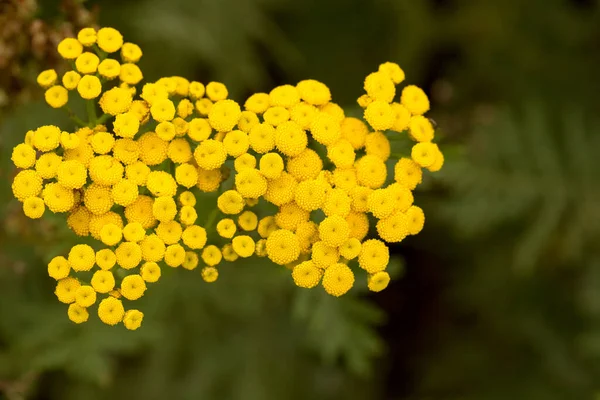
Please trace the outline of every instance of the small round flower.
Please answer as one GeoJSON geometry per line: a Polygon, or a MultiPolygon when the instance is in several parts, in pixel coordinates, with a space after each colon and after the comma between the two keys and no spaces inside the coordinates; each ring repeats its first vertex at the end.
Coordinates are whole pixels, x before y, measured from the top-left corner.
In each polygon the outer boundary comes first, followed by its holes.
{"type": "Polygon", "coordinates": [[[61,134],[60,141],[61,145],[65,150],[69,150],[78,148],[80,144],[81,140],[75,133],[62,132],[61,134]]]}
{"type": "Polygon", "coordinates": [[[96,76],[90,75],[84,75],[79,81],[77,86],[77,90],[81,97],[88,100],[93,99],[99,96],[102,90],[102,85],[100,81],[96,76]]]}
{"type": "Polygon", "coordinates": [[[421,115],[416,115],[411,118],[408,126],[410,135],[413,139],[419,142],[430,142],[434,137],[434,129],[429,119],[421,115]]]}
{"type": "Polygon", "coordinates": [[[346,242],[350,236],[350,228],[348,222],[342,217],[338,215],[333,215],[324,219],[319,225],[319,236],[321,240],[330,246],[337,247],[346,242]]]}
{"type": "Polygon", "coordinates": [[[136,115],[130,112],[128,112],[121,114],[117,115],[115,120],[113,124],[115,134],[121,137],[128,138],[133,138],[139,130],[140,122],[136,115]]]}
{"type": "Polygon", "coordinates": [[[55,85],[57,86],[53,86],[46,90],[45,95],[45,100],[47,104],[54,108],[60,108],[67,104],[68,100],[68,93],[67,89],[59,85],[55,85]]]}
{"type": "Polygon", "coordinates": [[[357,257],[360,253],[362,248],[362,244],[358,239],[354,238],[349,238],[344,244],[339,247],[339,251],[341,256],[348,260],[351,260],[357,257]]]}
{"type": "Polygon", "coordinates": [[[378,132],[374,132],[367,135],[365,142],[365,152],[369,155],[373,155],[378,157],[385,161],[390,157],[391,152],[391,148],[390,143],[385,134],[378,132]]]}
{"type": "Polygon", "coordinates": [[[23,202],[23,210],[25,215],[29,218],[34,219],[38,219],[42,217],[45,211],[45,206],[44,202],[41,198],[37,197],[27,197],[23,202]]]}
{"type": "Polygon", "coordinates": [[[83,50],[83,46],[77,39],[73,38],[65,38],[59,43],[58,47],[58,51],[61,56],[65,59],[69,59],[70,60],[75,59],[81,54],[83,50]]]}
{"type": "Polygon", "coordinates": [[[90,28],[84,28],[79,31],[77,35],[77,38],[80,43],[84,46],[92,46],[95,42],[96,44],[96,31],[94,28],[88,27],[90,28]]]}
{"type": "Polygon", "coordinates": [[[59,167],[62,161],[62,157],[58,156],[56,153],[50,152],[41,155],[35,164],[36,170],[40,177],[46,179],[51,179],[55,177],[57,173],[59,167]]]}
{"type": "Polygon", "coordinates": [[[286,172],[283,172],[279,178],[268,181],[267,191],[264,195],[264,199],[278,206],[291,202],[294,198],[296,189],[298,183],[292,175],[286,172]]]}
{"type": "Polygon", "coordinates": [[[318,81],[314,80],[304,80],[299,82],[296,87],[301,98],[303,100],[307,103],[313,105],[324,105],[328,103],[331,99],[331,94],[329,88],[324,84],[318,81]]]}
{"type": "Polygon", "coordinates": [[[401,158],[396,164],[394,169],[395,173],[395,180],[402,185],[410,190],[414,190],[418,184],[422,182],[422,171],[420,166],[416,162],[411,159],[407,158],[401,158]]]}
{"type": "MultiPolygon", "coordinates": [[[[110,80],[115,78],[119,76],[121,71],[121,66],[117,60],[111,59],[105,59],[100,62],[97,68],[98,73],[103,77],[110,80]]],[[[122,90],[127,90],[123,88],[122,90]]]]}
{"type": "Polygon", "coordinates": [[[200,167],[206,170],[212,170],[221,167],[227,158],[227,154],[223,143],[213,139],[209,139],[200,143],[200,145],[194,150],[194,157],[199,167],[200,167]]]}
{"type": "Polygon", "coordinates": [[[314,117],[310,127],[313,138],[320,143],[326,145],[330,145],[336,142],[341,136],[341,131],[340,124],[329,114],[321,112],[314,117]]]}
{"type": "Polygon", "coordinates": [[[254,213],[250,211],[244,211],[238,218],[238,223],[242,230],[247,231],[253,231],[257,228],[258,224],[258,219],[255,213],[254,213]]]}
{"type": "Polygon", "coordinates": [[[267,153],[261,157],[259,165],[260,171],[265,177],[270,179],[274,179],[278,178],[281,174],[284,168],[284,162],[280,155],[276,153],[267,153]]]}
{"type": "Polygon", "coordinates": [[[396,85],[404,81],[405,77],[405,74],[398,64],[390,62],[386,62],[379,65],[378,71],[387,75],[396,85]]]}
{"type": "Polygon", "coordinates": [[[170,221],[174,219],[177,213],[177,207],[175,202],[172,197],[164,196],[156,198],[153,204],[152,209],[153,216],[159,221],[170,221]]]}
{"type": "Polygon", "coordinates": [[[168,143],[158,137],[157,133],[151,132],[147,132],[138,139],[139,149],[139,155],[142,162],[149,166],[158,165],[162,163],[167,157],[168,143]]]}
{"type": "Polygon", "coordinates": [[[344,139],[340,139],[339,141],[332,145],[327,148],[327,154],[328,158],[332,161],[337,168],[351,168],[354,163],[356,154],[352,145],[348,140],[344,139]]]}
{"type": "Polygon", "coordinates": [[[255,248],[255,243],[253,239],[249,236],[245,235],[241,235],[233,238],[232,242],[233,250],[241,257],[245,258],[249,257],[254,254],[255,248]]]}
{"type": "Polygon", "coordinates": [[[371,273],[382,271],[387,267],[389,260],[389,250],[385,243],[376,239],[371,239],[364,242],[360,253],[358,259],[360,267],[371,273]]]}
{"type": "Polygon", "coordinates": [[[323,204],[322,208],[325,215],[329,216],[334,215],[338,215],[344,217],[350,213],[351,205],[352,201],[346,192],[341,189],[330,189],[332,190],[327,191],[327,195],[323,204]]]}
{"type": "Polygon", "coordinates": [[[284,85],[274,88],[269,94],[269,99],[271,106],[279,106],[287,108],[291,108],[300,102],[300,95],[298,90],[296,87],[289,85],[284,85]]]}
{"type": "Polygon", "coordinates": [[[425,220],[425,216],[421,208],[413,205],[406,211],[407,221],[407,229],[409,234],[414,235],[418,234],[422,229],[424,225],[425,220]]]}
{"type": "Polygon", "coordinates": [[[71,212],[67,219],[67,225],[76,235],[81,236],[88,236],[90,232],[89,233],[89,228],[91,217],[91,213],[87,208],[82,206],[77,208],[71,212]]]}
{"type": "Polygon", "coordinates": [[[121,322],[125,313],[122,301],[114,297],[110,296],[101,301],[98,308],[98,315],[101,321],[106,324],[113,326],[121,322]]]}
{"type": "Polygon", "coordinates": [[[388,74],[381,72],[374,72],[367,76],[364,82],[364,88],[370,98],[386,102],[391,104],[396,92],[394,83],[388,74]]]}
{"type": "Polygon", "coordinates": [[[206,85],[206,94],[211,100],[215,102],[227,99],[228,91],[225,85],[219,82],[211,82],[206,85]]]}
{"type": "Polygon", "coordinates": [[[270,106],[270,101],[268,93],[256,93],[249,97],[244,104],[244,108],[249,111],[253,112],[257,114],[261,114],[265,112],[270,106]]]}
{"type": "Polygon", "coordinates": [[[87,321],[89,317],[88,311],[83,307],[75,303],[71,303],[68,308],[68,318],[73,322],[79,324],[87,321]]]}
{"type": "Polygon", "coordinates": [[[218,132],[228,132],[232,130],[238,122],[241,115],[241,110],[238,104],[232,100],[219,100],[211,108],[208,114],[208,119],[211,126],[218,132]]]}
{"type": "Polygon", "coordinates": [[[137,65],[130,63],[125,63],[120,66],[119,79],[126,84],[131,85],[136,85],[143,79],[143,75],[140,69],[137,65]]]}
{"type": "Polygon", "coordinates": [[[274,106],[269,108],[263,115],[264,122],[276,127],[280,125],[289,120],[290,116],[290,112],[286,108],[278,106],[274,106]]]}
{"type": "Polygon", "coordinates": [[[55,70],[53,69],[47,69],[49,70],[42,71],[37,77],[37,82],[40,86],[44,88],[48,88],[55,84],[55,83],[57,79],[57,74],[55,70]]]}
{"type": "Polygon", "coordinates": [[[425,113],[429,110],[430,106],[429,100],[427,96],[423,90],[413,85],[409,85],[404,88],[401,95],[401,102],[403,106],[407,109],[414,115],[421,115],[425,113]]]}
{"type": "Polygon", "coordinates": [[[263,218],[259,221],[257,230],[258,230],[259,235],[263,238],[268,238],[270,235],[272,233],[278,229],[274,216],[268,216],[263,218]]]}
{"type": "Polygon", "coordinates": [[[179,219],[181,223],[188,226],[194,224],[197,218],[197,214],[195,210],[192,206],[183,206],[180,211],[179,215],[179,219]]]}
{"type": "Polygon", "coordinates": [[[101,228],[100,233],[100,237],[102,242],[108,246],[114,246],[122,240],[122,232],[121,228],[114,224],[106,224],[101,228]]]}
{"type": "Polygon", "coordinates": [[[323,274],[321,270],[315,266],[312,261],[305,261],[295,266],[292,272],[292,277],[295,283],[298,287],[307,288],[312,288],[318,285],[320,281],[323,274]]]}
{"type": "Polygon", "coordinates": [[[116,213],[111,211],[101,215],[91,215],[89,223],[89,232],[94,239],[100,240],[100,232],[103,226],[107,224],[112,223],[120,227],[122,227],[123,222],[120,216],[116,213]]]}
{"type": "Polygon", "coordinates": [[[203,116],[208,116],[213,106],[213,102],[209,99],[207,98],[203,98],[198,100],[195,102],[195,107],[198,113],[203,116]]]}
{"type": "Polygon", "coordinates": [[[75,301],[75,294],[78,288],[81,286],[78,280],[72,277],[66,277],[66,278],[58,280],[55,291],[55,294],[60,302],[67,304],[74,303],[75,301]]]}
{"type": "Polygon", "coordinates": [[[73,190],[64,187],[57,183],[51,183],[46,185],[42,193],[42,197],[49,210],[55,213],[58,213],[70,211],[73,207],[75,203],[75,199],[73,190]]]}
{"type": "Polygon", "coordinates": [[[367,282],[369,290],[375,292],[379,292],[386,288],[390,281],[390,277],[388,273],[384,271],[381,271],[374,274],[369,275],[367,282]]]}
{"type": "Polygon", "coordinates": [[[244,202],[243,198],[240,193],[234,190],[228,190],[219,196],[217,200],[217,205],[220,211],[226,214],[234,215],[238,214],[242,211],[244,206],[244,202]]]}
{"type": "Polygon", "coordinates": [[[201,118],[194,118],[189,122],[187,135],[193,140],[197,142],[201,142],[209,138],[212,132],[212,128],[210,124],[207,119],[201,118]]]}
{"type": "Polygon", "coordinates": [[[123,229],[123,235],[127,241],[134,242],[139,242],[144,239],[146,234],[145,230],[139,222],[131,222],[126,225],[123,229]]]}
{"type": "Polygon", "coordinates": [[[251,129],[248,137],[250,146],[254,151],[261,154],[266,153],[272,150],[275,146],[276,136],[276,132],[275,128],[271,125],[267,123],[262,123],[256,125],[251,129]]]}
{"type": "Polygon", "coordinates": [[[267,181],[259,171],[255,169],[245,169],[235,175],[235,183],[238,193],[244,198],[251,198],[256,199],[265,194],[267,190],[268,185],[267,181]]]}
{"type": "Polygon", "coordinates": [[[326,269],[330,266],[338,262],[340,255],[338,250],[334,247],[329,246],[324,241],[318,241],[313,244],[311,251],[311,259],[314,264],[319,268],[326,269]]]}
{"type": "Polygon", "coordinates": [[[159,266],[156,262],[145,262],[140,269],[140,274],[144,281],[151,283],[157,282],[160,278],[161,274],[161,270],[159,266]]]}
{"type": "Polygon", "coordinates": [[[71,268],[66,258],[61,256],[57,256],[52,259],[48,264],[48,275],[57,281],[68,277],[70,272],[71,268]]]}
{"type": "Polygon", "coordinates": [[[222,259],[222,254],[219,248],[213,245],[209,245],[204,248],[202,252],[201,257],[205,263],[209,266],[214,266],[220,263],[222,259]]]}
{"type": "Polygon", "coordinates": [[[225,180],[222,173],[220,169],[206,170],[198,167],[198,178],[197,187],[202,191],[207,193],[216,191],[219,188],[222,181],[225,180]]]}
{"type": "Polygon", "coordinates": [[[137,330],[141,326],[143,319],[144,314],[138,310],[128,310],[124,315],[123,319],[123,323],[126,329],[131,330],[137,330]]]}
{"type": "Polygon", "coordinates": [[[105,270],[99,270],[94,273],[91,280],[91,284],[94,289],[97,293],[108,293],[114,289],[115,284],[115,280],[113,275],[111,271],[105,270]]]}
{"type": "Polygon", "coordinates": [[[369,195],[367,203],[368,205],[368,209],[376,218],[381,219],[388,217],[392,214],[396,206],[396,199],[393,194],[391,190],[386,188],[387,189],[379,189],[372,191],[369,195]]]}
{"type": "Polygon", "coordinates": [[[59,146],[61,132],[59,128],[55,126],[51,125],[39,127],[34,133],[33,140],[34,147],[43,152],[48,152],[55,149],[59,146]]]}
{"type": "Polygon", "coordinates": [[[256,113],[249,111],[243,111],[240,118],[238,122],[238,128],[244,132],[249,133],[253,127],[259,124],[259,119],[256,113]]]}
{"type": "Polygon", "coordinates": [[[81,75],[75,71],[68,71],[63,75],[62,79],[62,83],[65,88],[69,90],[73,90],[76,89],[79,82],[81,78],[81,75]]]}
{"type": "Polygon", "coordinates": [[[295,190],[295,201],[299,207],[307,211],[314,211],[320,208],[325,201],[328,189],[328,185],[320,180],[307,180],[299,183],[295,190]]]}
{"type": "Polygon", "coordinates": [[[369,130],[365,123],[359,119],[351,117],[347,117],[342,121],[341,125],[342,137],[350,142],[354,149],[357,150],[363,147],[369,130]]]}
{"type": "Polygon", "coordinates": [[[66,161],[63,161],[59,166],[57,173],[57,177],[58,183],[67,188],[73,189],[77,189],[83,187],[87,180],[87,169],[83,164],[76,160],[70,160],[66,161]]]}
{"type": "Polygon", "coordinates": [[[95,153],[100,154],[105,154],[109,153],[112,149],[115,143],[115,138],[111,133],[107,132],[96,132],[92,137],[90,143],[95,153]]]}
{"type": "Polygon", "coordinates": [[[199,258],[197,253],[192,251],[187,251],[189,252],[185,252],[185,258],[182,264],[181,264],[183,268],[189,270],[193,270],[198,266],[199,262],[199,258]]]}
{"type": "Polygon", "coordinates": [[[123,179],[113,186],[111,193],[112,198],[116,204],[123,206],[127,206],[134,202],[138,197],[139,193],[138,190],[138,186],[132,181],[128,179],[123,179]]]}
{"type": "Polygon", "coordinates": [[[22,142],[21,144],[15,146],[12,152],[11,159],[16,167],[19,168],[25,169],[33,167],[36,161],[36,153],[35,149],[31,146],[22,142]]]}
{"type": "Polygon", "coordinates": [[[189,83],[188,92],[189,94],[192,99],[199,99],[203,97],[205,93],[205,87],[202,83],[195,81],[193,81],[189,83]]]}
{"type": "Polygon", "coordinates": [[[97,33],[97,43],[100,48],[104,51],[108,53],[113,53],[119,50],[123,44],[123,38],[120,32],[113,28],[105,27],[100,29],[97,33]]]}
{"type": "Polygon", "coordinates": [[[385,182],[387,175],[387,169],[384,162],[378,157],[371,155],[366,155],[357,161],[356,166],[357,180],[358,184],[375,189],[381,187],[385,182]]]}
{"type": "Polygon", "coordinates": [[[369,229],[369,219],[365,213],[351,212],[346,218],[346,220],[350,229],[350,236],[358,239],[362,241],[367,234],[369,229]]]}
{"type": "Polygon", "coordinates": [[[287,121],[277,126],[275,136],[275,143],[278,150],[282,153],[290,157],[296,156],[306,149],[308,142],[307,136],[304,130],[296,123],[292,121],[287,121]]]}
{"type": "Polygon", "coordinates": [[[224,259],[229,262],[233,262],[239,259],[239,255],[235,252],[232,245],[230,244],[225,244],[222,249],[222,254],[224,259]]]}
{"type": "Polygon", "coordinates": [[[86,286],[81,286],[76,290],[75,295],[75,300],[78,305],[85,308],[89,307],[96,302],[96,291],[90,286],[84,285],[86,286]]]}
{"type": "Polygon", "coordinates": [[[409,110],[401,104],[397,103],[392,103],[391,106],[395,113],[395,123],[390,129],[398,132],[402,132],[408,128],[411,118],[411,114],[409,110]]]}
{"type": "Polygon", "coordinates": [[[88,271],[94,266],[96,258],[94,250],[88,245],[83,244],[79,244],[72,247],[69,253],[68,257],[68,261],[70,266],[73,270],[77,272],[82,271],[88,271]]]}
{"type": "Polygon", "coordinates": [[[93,214],[97,215],[101,215],[107,212],[112,208],[114,201],[109,187],[103,186],[97,184],[89,185],[84,194],[84,203],[87,209],[93,214]]]}
{"type": "Polygon", "coordinates": [[[124,61],[130,63],[135,63],[139,61],[142,55],[142,51],[140,47],[133,43],[127,42],[122,45],[121,50],[121,56],[124,61]]]}
{"type": "Polygon", "coordinates": [[[138,266],[142,259],[142,250],[140,246],[136,243],[130,242],[122,242],[117,248],[115,252],[117,259],[117,264],[125,269],[132,269],[138,266]]]}
{"type": "Polygon", "coordinates": [[[191,225],[184,230],[182,234],[182,240],[184,244],[188,247],[193,250],[202,249],[205,245],[207,241],[207,235],[206,231],[203,227],[195,225],[191,225]]]}
{"type": "Polygon", "coordinates": [[[175,107],[172,101],[167,98],[159,98],[154,100],[150,109],[151,114],[153,119],[157,121],[157,122],[170,121],[175,117],[175,107]]]}
{"type": "Polygon", "coordinates": [[[116,256],[114,252],[109,249],[103,249],[96,252],[96,264],[103,270],[109,270],[113,268],[116,263],[116,256]]]}
{"type": "Polygon", "coordinates": [[[237,157],[247,152],[249,147],[249,142],[248,135],[244,132],[240,130],[234,130],[228,133],[227,133],[223,141],[224,148],[228,154],[234,157],[237,157]]]}
{"type": "Polygon", "coordinates": [[[89,52],[85,52],[78,56],[75,62],[75,65],[78,71],[82,74],[94,74],[96,71],[100,62],[100,60],[96,54],[89,52]]]}
{"type": "Polygon", "coordinates": [[[321,112],[329,115],[334,118],[337,124],[341,124],[345,117],[345,114],[343,108],[337,104],[332,102],[331,102],[319,107],[319,108],[321,112]]]}
{"type": "Polygon", "coordinates": [[[287,169],[290,174],[300,181],[312,179],[316,179],[323,168],[323,163],[320,157],[314,150],[307,148],[298,155],[287,160],[287,169]]]}
{"type": "Polygon", "coordinates": [[[283,229],[279,229],[270,234],[267,240],[266,246],[268,258],[277,264],[282,265],[288,264],[298,259],[300,252],[300,245],[298,237],[291,231],[283,229]]]}
{"type": "Polygon", "coordinates": [[[218,222],[216,226],[217,232],[220,236],[226,238],[230,239],[231,238],[235,235],[237,228],[235,223],[233,219],[228,218],[224,218],[218,222]]]}
{"type": "Polygon", "coordinates": [[[297,104],[290,109],[290,119],[296,123],[304,129],[309,129],[315,117],[319,111],[316,107],[306,103],[301,102],[297,104]]]}
{"type": "Polygon", "coordinates": [[[146,185],[148,189],[154,196],[159,197],[164,196],[171,197],[175,196],[177,188],[177,184],[173,176],[168,173],[164,171],[151,171],[148,176],[146,185]]]}
{"type": "Polygon", "coordinates": [[[121,283],[121,293],[126,299],[131,300],[136,300],[142,297],[146,289],[146,285],[145,282],[141,276],[137,274],[132,274],[134,275],[129,275],[124,278],[121,283]]]}
{"type": "Polygon", "coordinates": [[[201,272],[202,277],[205,282],[210,283],[214,282],[217,280],[218,276],[218,271],[216,268],[212,267],[204,267],[201,272]]]}
{"type": "Polygon", "coordinates": [[[100,185],[109,186],[115,184],[121,180],[124,172],[124,168],[122,164],[111,156],[107,155],[101,155],[93,158],[89,164],[89,175],[92,181],[100,185]]]}
{"type": "Polygon", "coordinates": [[[433,164],[427,167],[426,168],[431,172],[436,172],[440,170],[444,164],[444,157],[438,146],[436,144],[435,148],[436,158],[433,164]]]}
{"type": "Polygon", "coordinates": [[[156,234],[152,234],[145,237],[140,243],[140,247],[142,251],[142,257],[145,261],[154,262],[158,262],[162,260],[166,251],[166,247],[163,241],[156,234]]]}
{"type": "Polygon", "coordinates": [[[248,153],[245,153],[235,159],[234,163],[234,167],[237,173],[245,169],[255,169],[257,162],[256,163],[256,158],[252,155],[248,153]]]}
{"type": "Polygon", "coordinates": [[[194,165],[185,163],[187,164],[182,164],[178,166],[175,171],[175,176],[177,181],[180,185],[185,187],[190,188],[196,185],[198,181],[198,174],[197,169],[194,165]]]}
{"type": "Polygon", "coordinates": [[[352,288],[355,279],[352,271],[346,264],[338,263],[331,266],[325,270],[322,280],[322,284],[326,292],[331,295],[338,297],[348,292],[352,288]]]}
{"type": "Polygon", "coordinates": [[[414,145],[411,151],[411,157],[419,166],[424,167],[429,167],[433,165],[436,161],[438,154],[437,145],[429,142],[421,142],[414,145]]]}
{"type": "Polygon", "coordinates": [[[379,100],[375,100],[367,106],[364,113],[364,117],[373,129],[377,131],[384,131],[390,129],[394,125],[395,121],[395,114],[393,108],[386,102],[379,100]]]}

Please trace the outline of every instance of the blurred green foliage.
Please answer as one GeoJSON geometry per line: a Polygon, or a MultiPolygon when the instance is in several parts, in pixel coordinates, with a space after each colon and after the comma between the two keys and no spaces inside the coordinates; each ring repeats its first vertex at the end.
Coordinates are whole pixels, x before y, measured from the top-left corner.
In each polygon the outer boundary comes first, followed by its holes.
{"type": "MultiPolygon", "coordinates": [[[[415,199],[423,205],[428,219],[424,233],[394,249],[408,258],[405,281],[387,289],[391,294],[417,283],[415,275],[435,276],[440,284],[425,287],[423,296],[432,298],[427,317],[414,326],[392,295],[366,296],[356,290],[338,301],[318,292],[294,289],[287,271],[259,261],[224,268],[216,285],[206,285],[195,272],[169,271],[142,304],[147,317],[143,329],[132,333],[91,323],[75,327],[65,318],[66,309],[55,300],[44,264],[76,240],[57,219],[32,223],[21,216],[18,202],[10,200],[10,151],[27,130],[43,123],[66,123],[59,114],[38,103],[15,104],[0,117],[0,221],[0,398],[78,399],[82,398],[263,399],[413,399],[417,400],[592,399],[600,392],[600,287],[598,167],[594,152],[598,147],[597,94],[600,89],[599,71],[600,3],[596,0],[433,0],[421,1],[397,0],[200,0],[110,0],[85,2],[88,7],[100,7],[100,24],[118,27],[128,39],[140,44],[145,52],[141,66],[148,79],[177,74],[202,81],[225,81],[235,98],[308,77],[325,81],[332,89],[334,99],[352,111],[364,76],[381,62],[393,59],[405,68],[409,81],[423,85],[431,96],[447,165],[435,180],[429,177],[415,199]]],[[[55,22],[60,19],[56,1],[40,1],[40,17],[55,22]]]]}

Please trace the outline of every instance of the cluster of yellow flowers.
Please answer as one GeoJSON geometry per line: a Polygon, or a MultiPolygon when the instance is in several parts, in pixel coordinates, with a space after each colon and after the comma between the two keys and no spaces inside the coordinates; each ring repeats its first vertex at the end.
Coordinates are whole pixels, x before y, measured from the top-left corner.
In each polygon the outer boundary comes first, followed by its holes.
{"type": "Polygon", "coordinates": [[[15,147],[11,159],[20,170],[11,186],[27,217],[40,219],[47,208],[54,213],[66,213],[67,224],[76,235],[94,237],[101,249],[85,244],[74,245],[66,257],[57,256],[48,263],[48,275],[57,281],[55,296],[68,306],[68,317],[77,324],[89,320],[88,308],[98,302],[97,313],[103,322],[112,326],[122,322],[128,330],[140,327],[144,313],[133,308],[126,311],[122,300],[134,301],[143,296],[148,284],[159,281],[162,266],[199,269],[205,282],[215,282],[219,263],[257,255],[289,268],[295,285],[309,289],[321,283],[327,293],[340,297],[354,285],[354,273],[348,265],[352,259],[368,273],[368,289],[379,292],[388,285],[389,242],[399,242],[423,229],[424,212],[413,204],[412,190],[422,181],[422,167],[437,172],[443,164],[443,155],[433,141],[434,127],[423,114],[429,110],[429,99],[417,86],[406,86],[395,103],[396,86],[404,80],[404,71],[395,63],[384,63],[364,80],[365,94],[358,99],[368,125],[358,118],[346,117],[341,107],[332,102],[329,87],[315,80],[280,86],[267,93],[253,94],[242,106],[228,98],[228,89],[220,82],[201,83],[171,76],[136,88],[144,77],[136,63],[143,55],[138,45],[123,42],[122,34],[112,28],[82,29],[76,38],[63,39],[57,50],[74,67],[60,78],[54,70],[43,71],[37,81],[45,89],[46,102],[53,108],[65,108],[81,127],[72,134],[52,125],[27,132],[24,142],[15,147]],[[395,161],[394,179],[389,179],[386,164],[392,150],[387,136],[406,131],[415,142],[411,156],[395,161]],[[198,203],[212,210],[207,221],[197,225],[197,200],[210,191],[219,194],[215,206],[198,203]],[[70,95],[85,99],[89,118],[86,124],[72,113],[67,104],[70,95]],[[275,205],[275,213],[258,216],[266,207],[254,207],[261,203],[275,205]],[[367,239],[371,217],[379,238],[367,239]]]}

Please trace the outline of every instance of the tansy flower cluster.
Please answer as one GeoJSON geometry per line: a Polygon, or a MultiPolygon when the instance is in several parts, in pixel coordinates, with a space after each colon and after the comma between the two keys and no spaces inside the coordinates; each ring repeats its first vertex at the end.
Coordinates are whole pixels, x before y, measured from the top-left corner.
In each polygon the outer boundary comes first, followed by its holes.
{"type": "Polygon", "coordinates": [[[397,85],[404,81],[404,71],[395,63],[384,63],[364,80],[365,94],[358,99],[366,120],[346,116],[343,109],[333,102],[329,88],[314,79],[277,87],[268,93],[253,94],[242,105],[228,98],[227,86],[217,82],[205,84],[172,76],[142,85],[143,73],[136,64],[143,54],[137,45],[123,41],[122,35],[114,28],[86,29],[58,44],[58,53],[74,67],[60,78],[54,70],[44,71],[37,77],[50,107],[66,109],[79,128],[72,132],[48,124],[26,133],[24,142],[14,148],[11,159],[20,170],[12,183],[13,194],[22,204],[25,215],[36,220],[48,212],[65,214],[67,226],[78,236],[95,238],[95,245],[77,244],[67,254],[53,258],[48,265],[48,275],[57,281],[55,295],[68,306],[68,317],[75,323],[87,322],[91,306],[103,322],[111,326],[122,322],[128,330],[140,327],[144,313],[129,306],[144,294],[148,286],[158,281],[164,268],[198,269],[205,282],[217,281],[220,265],[253,256],[264,257],[291,270],[291,277],[297,286],[310,289],[320,284],[327,293],[339,297],[355,284],[354,268],[362,268],[368,275],[367,285],[371,291],[381,291],[391,280],[386,270],[390,257],[387,243],[401,242],[406,236],[418,234],[424,225],[424,212],[414,204],[412,192],[421,181],[424,168],[435,172],[443,166],[443,155],[433,142],[434,128],[424,114],[430,109],[426,94],[415,86],[406,86],[397,94],[397,85]],[[392,161],[389,137],[406,133],[416,142],[409,155],[392,161]],[[87,123],[69,109],[69,98],[81,98],[87,104],[87,123]],[[207,220],[198,221],[198,206],[211,211],[207,220]],[[393,165],[393,176],[388,176],[387,164],[393,165]],[[216,195],[216,204],[206,203],[216,195]]]}

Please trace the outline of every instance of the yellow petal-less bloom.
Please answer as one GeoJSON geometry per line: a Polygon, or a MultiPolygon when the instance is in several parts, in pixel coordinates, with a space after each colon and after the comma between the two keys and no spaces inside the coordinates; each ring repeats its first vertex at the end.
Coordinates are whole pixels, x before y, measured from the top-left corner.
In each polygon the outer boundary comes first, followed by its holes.
{"type": "Polygon", "coordinates": [[[127,330],[137,330],[141,326],[143,319],[144,315],[141,311],[137,310],[128,310],[124,315],[123,319],[123,323],[127,330]]]}
{"type": "Polygon", "coordinates": [[[102,322],[108,325],[115,325],[122,321],[125,311],[121,300],[111,296],[104,299],[100,302],[98,309],[98,316],[102,322]]]}
{"type": "Polygon", "coordinates": [[[320,281],[323,274],[321,270],[315,266],[312,261],[305,261],[295,266],[292,272],[292,276],[295,284],[299,287],[306,288],[312,288],[318,285],[320,281]]]}
{"type": "Polygon", "coordinates": [[[337,263],[326,269],[323,275],[322,284],[326,292],[333,296],[338,297],[348,292],[352,288],[355,279],[352,270],[346,265],[341,263],[337,263]]]}
{"type": "Polygon", "coordinates": [[[112,53],[116,52],[120,49],[123,44],[123,38],[121,34],[116,29],[108,27],[100,29],[97,33],[97,43],[100,48],[104,51],[108,53],[112,53]]]}
{"type": "Polygon", "coordinates": [[[48,274],[57,281],[56,296],[70,307],[67,314],[74,323],[86,322],[98,292],[104,296],[99,300],[98,317],[110,326],[122,322],[128,330],[139,329],[144,315],[140,310],[125,311],[120,298],[131,301],[143,296],[147,283],[159,281],[161,273],[159,263],[194,271],[202,261],[201,276],[207,282],[217,281],[221,260],[232,262],[257,254],[289,269],[296,286],[310,288],[321,283],[327,293],[339,297],[354,285],[353,260],[368,273],[367,287],[378,292],[388,285],[389,250],[384,242],[396,243],[422,230],[425,218],[422,208],[415,206],[412,191],[422,180],[423,168],[435,173],[444,165],[444,156],[434,141],[434,125],[424,114],[429,110],[429,99],[417,86],[396,87],[406,79],[402,68],[388,61],[364,79],[364,93],[357,101],[364,110],[364,119],[347,117],[343,108],[333,102],[329,87],[313,79],[276,87],[268,93],[255,93],[242,105],[230,99],[227,86],[215,81],[206,85],[176,75],[138,86],[145,75],[137,64],[143,52],[138,45],[124,42],[120,33],[112,28],[80,30],[78,38],[62,40],[58,50],[62,57],[70,60],[73,68],[61,77],[52,69],[39,74],[37,83],[45,89],[47,104],[60,109],[69,101],[68,90],[75,90],[86,101],[89,120],[76,122],[88,125],[72,133],[66,127],[44,126],[26,133],[24,142],[14,147],[11,158],[19,171],[12,182],[13,195],[22,203],[25,216],[40,219],[46,212],[65,213],[68,227],[78,236],[88,236],[113,248],[94,249],[81,243],[71,248],[68,257],[55,257],[48,265],[48,274]],[[408,155],[397,161],[388,136],[406,132],[416,143],[408,155]],[[199,211],[209,211],[205,229],[197,223],[199,211]],[[211,244],[215,235],[232,240],[228,243],[211,244]],[[80,281],[79,275],[97,265],[99,269],[80,281]],[[251,233],[235,236],[237,232],[257,232],[258,242],[251,233]],[[388,166],[394,165],[394,177],[388,176],[388,166]],[[262,208],[263,200],[274,205],[262,208]]]}

